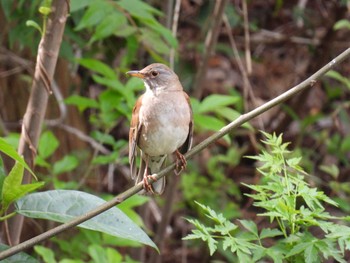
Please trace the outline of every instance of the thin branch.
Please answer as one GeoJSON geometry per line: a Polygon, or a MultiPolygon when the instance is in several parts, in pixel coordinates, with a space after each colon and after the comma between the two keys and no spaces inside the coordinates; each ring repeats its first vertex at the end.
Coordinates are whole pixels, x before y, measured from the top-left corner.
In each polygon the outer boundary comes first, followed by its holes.
{"type": "Polygon", "coordinates": [[[62,129],[69,133],[73,134],[74,135],[80,139],[80,140],[88,143],[91,147],[104,154],[105,155],[111,154],[111,151],[109,150],[97,141],[93,139],[84,133],[80,130],[74,127],[64,124],[61,124],[57,125],[57,127],[62,129]]]}
{"type": "MultiPolygon", "coordinates": [[[[317,79],[323,76],[327,71],[331,70],[334,66],[339,64],[344,60],[350,56],[350,47],[307,79],[296,86],[257,108],[241,116],[206,139],[185,154],[185,158],[190,158],[207,147],[210,144],[216,141],[236,128],[257,116],[263,113],[277,105],[292,97],[303,90],[314,85],[317,79]]],[[[8,257],[33,246],[62,232],[78,225],[102,213],[129,198],[139,192],[143,187],[143,182],[140,183],[120,194],[111,200],[83,215],[77,217],[68,222],[58,226],[48,231],[0,253],[0,260],[4,259],[8,257]]],[[[175,168],[175,163],[173,163],[157,174],[151,176],[156,180],[163,177],[175,168]]],[[[149,183],[155,182],[150,178],[149,183]]]]}
{"type": "Polygon", "coordinates": [[[250,43],[250,39],[249,24],[248,15],[247,0],[242,0],[243,13],[244,21],[244,27],[245,51],[246,68],[247,68],[248,75],[251,75],[252,73],[252,64],[251,60],[250,43]]]}
{"type": "MultiPolygon", "coordinates": [[[[175,6],[173,19],[172,26],[172,35],[176,38],[177,33],[179,16],[180,14],[181,0],[176,0],[175,6]]],[[[174,69],[175,54],[175,50],[173,47],[170,51],[169,60],[170,68],[174,69]]]]}
{"type": "Polygon", "coordinates": [[[197,73],[195,79],[193,87],[195,97],[200,98],[203,90],[202,86],[205,81],[208,64],[210,58],[213,54],[219,33],[222,20],[227,0],[216,0],[214,9],[213,16],[211,16],[212,24],[207,34],[205,42],[205,51],[197,73]]]}
{"type": "MultiPolygon", "coordinates": [[[[224,14],[223,17],[223,21],[227,31],[227,33],[231,47],[238,66],[243,78],[243,90],[245,105],[245,110],[247,111],[249,110],[248,103],[248,94],[250,97],[254,107],[257,107],[258,105],[256,98],[254,94],[252,86],[249,79],[249,73],[246,69],[240,57],[238,49],[236,43],[232,34],[231,26],[230,26],[228,18],[226,14],[224,14]]],[[[258,122],[260,129],[264,130],[264,125],[261,117],[260,119],[259,117],[258,122]]]]}
{"type": "MultiPolygon", "coordinates": [[[[36,64],[31,91],[22,126],[22,133],[20,139],[18,152],[22,155],[31,168],[33,165],[37,150],[36,149],[41,131],[42,125],[46,111],[51,84],[55,70],[59,51],[66,22],[68,9],[67,2],[63,5],[61,0],[53,0],[46,31],[39,44],[36,64]]],[[[23,216],[16,216],[10,220],[10,235],[13,243],[15,244],[19,243],[23,222],[23,216]]],[[[23,180],[23,183],[29,183],[31,179],[30,175],[26,173],[23,180]]]]}

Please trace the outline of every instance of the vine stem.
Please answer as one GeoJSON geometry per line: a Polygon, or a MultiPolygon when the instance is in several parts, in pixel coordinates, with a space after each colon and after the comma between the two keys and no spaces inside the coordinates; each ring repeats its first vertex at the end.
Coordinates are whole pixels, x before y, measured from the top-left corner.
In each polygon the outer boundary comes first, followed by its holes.
{"type": "MultiPolygon", "coordinates": [[[[347,49],[308,78],[299,84],[275,98],[249,112],[242,115],[197,145],[184,155],[186,158],[190,158],[207,147],[210,144],[216,141],[236,128],[288,99],[303,90],[314,85],[316,81],[327,72],[350,56],[350,48],[347,49]]],[[[140,183],[120,194],[111,200],[83,215],[77,217],[68,222],[58,226],[30,239],[8,249],[0,253],[0,260],[4,259],[19,252],[31,247],[56,235],[80,224],[102,213],[129,198],[139,192],[143,187],[143,182],[140,183]]],[[[175,163],[173,163],[157,174],[154,174],[152,178],[148,179],[150,184],[156,180],[164,176],[175,168],[175,163]]]]}

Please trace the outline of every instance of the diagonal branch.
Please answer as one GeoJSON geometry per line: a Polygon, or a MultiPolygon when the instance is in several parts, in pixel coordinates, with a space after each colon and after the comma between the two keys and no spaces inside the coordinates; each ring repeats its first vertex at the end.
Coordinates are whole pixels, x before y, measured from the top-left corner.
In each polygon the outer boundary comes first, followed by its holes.
{"type": "MultiPolygon", "coordinates": [[[[186,158],[190,158],[205,148],[210,144],[216,141],[236,128],[257,116],[263,113],[277,105],[294,96],[301,91],[313,86],[317,80],[323,76],[328,71],[350,56],[350,47],[307,79],[284,93],[255,109],[241,116],[226,126],[197,145],[184,155],[186,158]]],[[[0,253],[0,260],[4,259],[21,251],[37,244],[62,232],[78,225],[97,215],[102,213],[120,203],[139,192],[143,187],[143,182],[140,183],[120,194],[114,198],[86,214],[79,216],[64,224],[58,226],[46,232],[9,249],[0,253]]],[[[153,176],[156,180],[163,177],[175,168],[175,162],[153,176]]],[[[150,179],[148,183],[152,183],[154,180],[150,179]]]]}

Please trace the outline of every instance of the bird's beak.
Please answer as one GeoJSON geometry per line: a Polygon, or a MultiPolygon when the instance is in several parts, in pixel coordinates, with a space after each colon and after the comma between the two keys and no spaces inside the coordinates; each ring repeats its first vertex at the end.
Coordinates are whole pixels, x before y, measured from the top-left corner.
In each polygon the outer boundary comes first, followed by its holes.
{"type": "Polygon", "coordinates": [[[137,77],[143,79],[145,78],[145,74],[140,72],[141,71],[134,70],[136,71],[130,71],[126,72],[126,74],[132,76],[137,77]]]}

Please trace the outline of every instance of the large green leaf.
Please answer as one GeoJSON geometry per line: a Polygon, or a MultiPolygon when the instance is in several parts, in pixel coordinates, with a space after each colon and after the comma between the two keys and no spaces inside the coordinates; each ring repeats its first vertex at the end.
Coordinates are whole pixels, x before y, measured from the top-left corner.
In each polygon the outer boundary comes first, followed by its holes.
{"type": "MultiPolygon", "coordinates": [[[[105,201],[98,197],[81,191],[65,190],[54,190],[43,192],[30,194],[21,199],[16,202],[16,212],[27,217],[45,219],[60,222],[62,223],[67,222],[78,216],[85,214],[88,212],[105,203],[105,201]]],[[[107,211],[79,225],[80,227],[105,233],[118,237],[136,241],[158,249],[154,242],[148,237],[146,233],[125,215],[121,210],[116,207],[113,207],[107,211]]]]}

